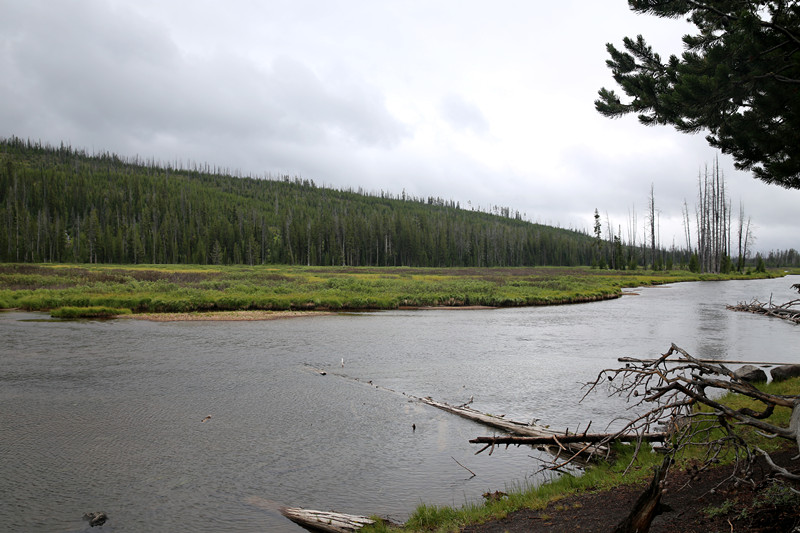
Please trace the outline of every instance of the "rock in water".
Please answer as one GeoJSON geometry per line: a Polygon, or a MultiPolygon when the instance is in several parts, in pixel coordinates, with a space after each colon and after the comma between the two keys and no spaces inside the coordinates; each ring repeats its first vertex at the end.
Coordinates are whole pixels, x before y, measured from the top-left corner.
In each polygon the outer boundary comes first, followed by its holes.
{"type": "Polygon", "coordinates": [[[800,376],[800,365],[787,365],[779,366],[774,368],[770,371],[773,381],[776,382],[784,381],[793,377],[800,376]]]}
{"type": "Polygon", "coordinates": [[[762,382],[767,382],[767,376],[764,371],[753,365],[746,365],[734,371],[734,375],[741,380],[751,383],[762,382]]]}
{"type": "Polygon", "coordinates": [[[83,519],[88,521],[91,527],[100,526],[106,522],[108,518],[107,514],[103,512],[88,512],[83,515],[83,519]]]}

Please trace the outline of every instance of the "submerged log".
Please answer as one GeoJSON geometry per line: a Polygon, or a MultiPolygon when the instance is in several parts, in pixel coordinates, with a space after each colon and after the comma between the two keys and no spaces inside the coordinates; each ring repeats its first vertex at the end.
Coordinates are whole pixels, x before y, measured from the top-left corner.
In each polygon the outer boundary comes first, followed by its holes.
{"type": "Polygon", "coordinates": [[[283,516],[300,525],[311,530],[335,533],[349,533],[360,530],[363,526],[374,524],[375,520],[367,517],[334,512],[319,511],[294,507],[281,507],[279,510],[283,516]]]}

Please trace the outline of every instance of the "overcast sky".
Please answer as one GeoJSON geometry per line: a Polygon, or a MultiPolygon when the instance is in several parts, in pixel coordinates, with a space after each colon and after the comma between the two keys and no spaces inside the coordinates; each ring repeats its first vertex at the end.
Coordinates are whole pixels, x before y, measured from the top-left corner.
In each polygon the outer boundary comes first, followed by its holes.
{"type": "MultiPolygon", "coordinates": [[[[632,14],[625,0],[561,0],[557,2],[440,0],[250,0],[62,0],[0,0],[0,133],[87,149],[170,161],[207,163],[255,175],[298,175],[326,186],[439,197],[486,209],[495,205],[517,210],[531,221],[591,231],[595,207],[626,239],[631,210],[636,212],[640,241],[652,183],[660,219],[662,245],[686,246],[681,221],[684,199],[694,213],[698,174],[718,156],[701,135],[686,136],[666,127],[644,128],[632,117],[609,121],[593,110],[598,88],[615,86],[606,65],[605,44],[642,33],[662,56],[681,52],[680,36],[694,29],[688,23],[632,14]]],[[[730,157],[719,155],[736,215],[740,200],[755,229],[757,250],[799,248],[797,217],[800,193],[765,184],[734,168],[730,157]]]]}

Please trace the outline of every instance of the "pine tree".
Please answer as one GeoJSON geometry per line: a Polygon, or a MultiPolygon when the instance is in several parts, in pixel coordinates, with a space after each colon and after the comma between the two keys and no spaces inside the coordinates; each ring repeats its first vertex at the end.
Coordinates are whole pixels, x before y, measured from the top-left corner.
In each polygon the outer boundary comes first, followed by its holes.
{"type": "Polygon", "coordinates": [[[697,27],[698,34],[683,36],[685,51],[680,58],[674,55],[664,62],[640,34],[636,39],[624,38],[624,52],[610,44],[606,45],[610,58],[607,62],[615,81],[628,98],[626,103],[612,90],[602,88],[594,105],[601,114],[612,118],[634,112],[645,125],[668,124],[682,132],[691,133],[706,130],[708,143],[734,158],[737,168],[752,171],[756,178],[788,188],[800,188],[800,92],[796,90],[800,82],[800,6],[797,1],[749,1],[707,0],[703,2],[679,0],[628,0],[629,5],[634,12],[666,18],[686,18],[697,27]]]}

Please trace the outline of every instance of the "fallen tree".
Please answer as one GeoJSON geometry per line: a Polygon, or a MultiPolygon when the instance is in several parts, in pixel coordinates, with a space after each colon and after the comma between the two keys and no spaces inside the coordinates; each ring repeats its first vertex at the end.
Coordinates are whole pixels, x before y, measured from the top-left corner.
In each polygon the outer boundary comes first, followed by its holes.
{"type": "MultiPolygon", "coordinates": [[[[296,507],[281,507],[279,510],[281,514],[290,520],[308,529],[315,531],[322,531],[330,533],[351,533],[359,530],[365,526],[375,524],[376,520],[368,517],[329,511],[323,511],[313,510],[296,507]]],[[[386,523],[392,523],[387,521],[383,520],[386,523]]]]}
{"type": "MultiPolygon", "coordinates": [[[[575,439],[573,435],[561,433],[544,426],[533,423],[526,424],[521,422],[505,419],[503,415],[493,415],[480,412],[467,406],[467,404],[455,406],[442,402],[437,402],[426,396],[426,398],[416,398],[423,403],[476,422],[501,430],[516,436],[505,439],[529,439],[525,444],[539,447],[557,456],[563,453],[570,453],[587,459],[598,454],[606,454],[608,450],[600,439],[592,441],[575,439]]],[[[486,447],[476,453],[477,454],[494,445],[489,442],[486,447]]],[[[501,439],[504,437],[485,437],[485,439],[501,439]]]]}
{"type": "MultiPolygon", "coordinates": [[[[734,451],[739,466],[745,470],[755,453],[764,454],[770,464],[774,464],[767,453],[752,444],[742,429],[749,428],[761,435],[793,441],[800,451],[800,419],[800,396],[785,396],[765,393],[720,363],[705,362],[692,356],[673,343],[667,352],[655,360],[627,363],[624,368],[602,370],[595,381],[588,384],[588,393],[603,385],[610,387],[612,394],[621,395],[635,402],[636,407],[647,407],[642,413],[625,423],[619,434],[647,434],[658,428],[664,428],[672,434],[670,454],[692,447],[705,448],[704,465],[708,466],[717,462],[723,451],[729,449],[734,451]],[[736,409],[719,401],[720,392],[727,392],[748,397],[761,406],[759,410],[743,407],[736,409]],[[777,407],[792,409],[789,426],[782,427],[767,421],[777,407]]],[[[775,473],[785,475],[783,467],[775,466],[775,473]]]]}
{"type": "MultiPolygon", "coordinates": [[[[663,441],[664,462],[656,470],[652,482],[632,511],[614,530],[618,533],[646,532],[650,522],[660,511],[660,500],[669,469],[678,456],[692,449],[699,450],[697,474],[726,458],[733,461],[731,477],[748,481],[755,458],[762,455],[774,475],[789,481],[791,490],[800,493],[796,487],[800,479],[797,461],[800,455],[792,459],[790,464],[778,464],[767,451],[757,444],[757,436],[789,441],[800,450],[800,396],[771,394],[763,391],[719,362],[694,357],[673,343],[666,353],[655,359],[624,358],[624,367],[603,369],[594,381],[586,384],[587,390],[584,397],[605,387],[610,387],[610,394],[624,397],[632,403],[633,418],[611,421],[619,431],[599,434],[579,433],[532,437],[516,436],[479,437],[469,442],[486,446],[478,452],[499,445],[548,444],[554,442],[565,451],[568,443],[598,444],[607,445],[613,442],[631,442],[635,447],[629,470],[646,442],[663,441]],[[725,393],[748,398],[748,406],[733,407],[722,399],[725,393]],[[787,426],[773,423],[771,417],[777,409],[790,409],[787,426]]],[[[556,470],[573,460],[574,455],[569,460],[549,467],[556,470]]]]}
{"type": "Polygon", "coordinates": [[[625,367],[601,370],[595,381],[588,384],[584,399],[602,385],[609,385],[612,395],[625,396],[641,414],[623,424],[621,430],[611,433],[565,433],[553,435],[477,437],[469,442],[486,445],[478,453],[498,445],[516,445],[557,446],[564,452],[576,453],[575,446],[602,446],[615,442],[630,442],[636,445],[634,460],[644,442],[661,441],[668,445],[666,450],[673,455],[689,447],[705,448],[704,467],[717,463],[724,450],[731,449],[736,453],[738,470],[746,470],[755,453],[764,455],[777,474],[793,479],[785,468],[775,464],[765,451],[750,444],[740,430],[745,425],[771,438],[794,440],[800,452],[800,409],[794,409],[800,401],[799,396],[782,396],[765,393],[719,362],[694,357],[673,343],[666,353],[655,359],[622,358],[625,367]],[[717,401],[720,392],[729,392],[749,397],[762,407],[760,412],[747,407],[735,409],[717,401]],[[767,421],[777,406],[792,409],[789,427],[779,427],[767,421]]]}
{"type": "MultiPolygon", "coordinates": [[[[732,477],[748,480],[755,456],[762,455],[775,475],[794,482],[800,481],[800,475],[792,471],[800,454],[792,460],[793,465],[780,465],[773,460],[770,454],[755,443],[755,435],[792,441],[800,452],[800,397],[765,393],[722,364],[695,358],[673,343],[667,352],[655,360],[627,360],[626,367],[602,370],[594,382],[587,384],[590,392],[607,385],[613,394],[620,395],[632,401],[642,414],[625,423],[619,435],[645,435],[658,427],[672,433],[664,465],[656,472],[653,483],[642,499],[644,506],[640,505],[614,530],[618,532],[647,531],[660,499],[666,470],[677,455],[691,448],[700,449],[701,463],[698,473],[719,462],[727,451],[733,454],[732,477]],[[720,401],[721,392],[748,397],[760,410],[743,407],[735,408],[720,401]],[[779,426],[768,420],[779,407],[791,409],[788,427],[779,426]]],[[[636,453],[644,439],[638,439],[636,453]]],[[[790,487],[792,491],[800,493],[796,488],[790,487]]]]}
{"type": "Polygon", "coordinates": [[[503,445],[530,445],[535,446],[554,445],[558,446],[566,444],[581,443],[585,444],[606,443],[613,441],[620,442],[634,442],[640,440],[644,442],[666,442],[669,438],[669,433],[662,432],[642,435],[631,434],[621,435],[617,433],[604,433],[600,434],[578,433],[535,437],[519,436],[506,436],[478,437],[468,442],[475,444],[486,444],[487,446],[475,453],[480,453],[490,446],[503,445]]]}
{"type": "MultiPolygon", "coordinates": [[[[774,304],[771,297],[769,302],[763,303],[754,298],[749,304],[741,302],[736,305],[729,305],[725,307],[729,310],[747,312],[785,319],[795,323],[800,323],[800,299],[795,299],[783,304],[774,304]]],[[[794,284],[790,287],[800,293],[800,284],[794,284]]]]}
{"type": "Polygon", "coordinates": [[[725,307],[730,310],[764,315],[779,318],[800,324],[800,299],[795,299],[783,304],[774,304],[772,301],[763,303],[755,299],[748,303],[741,302],[736,305],[729,305],[725,307]]]}

